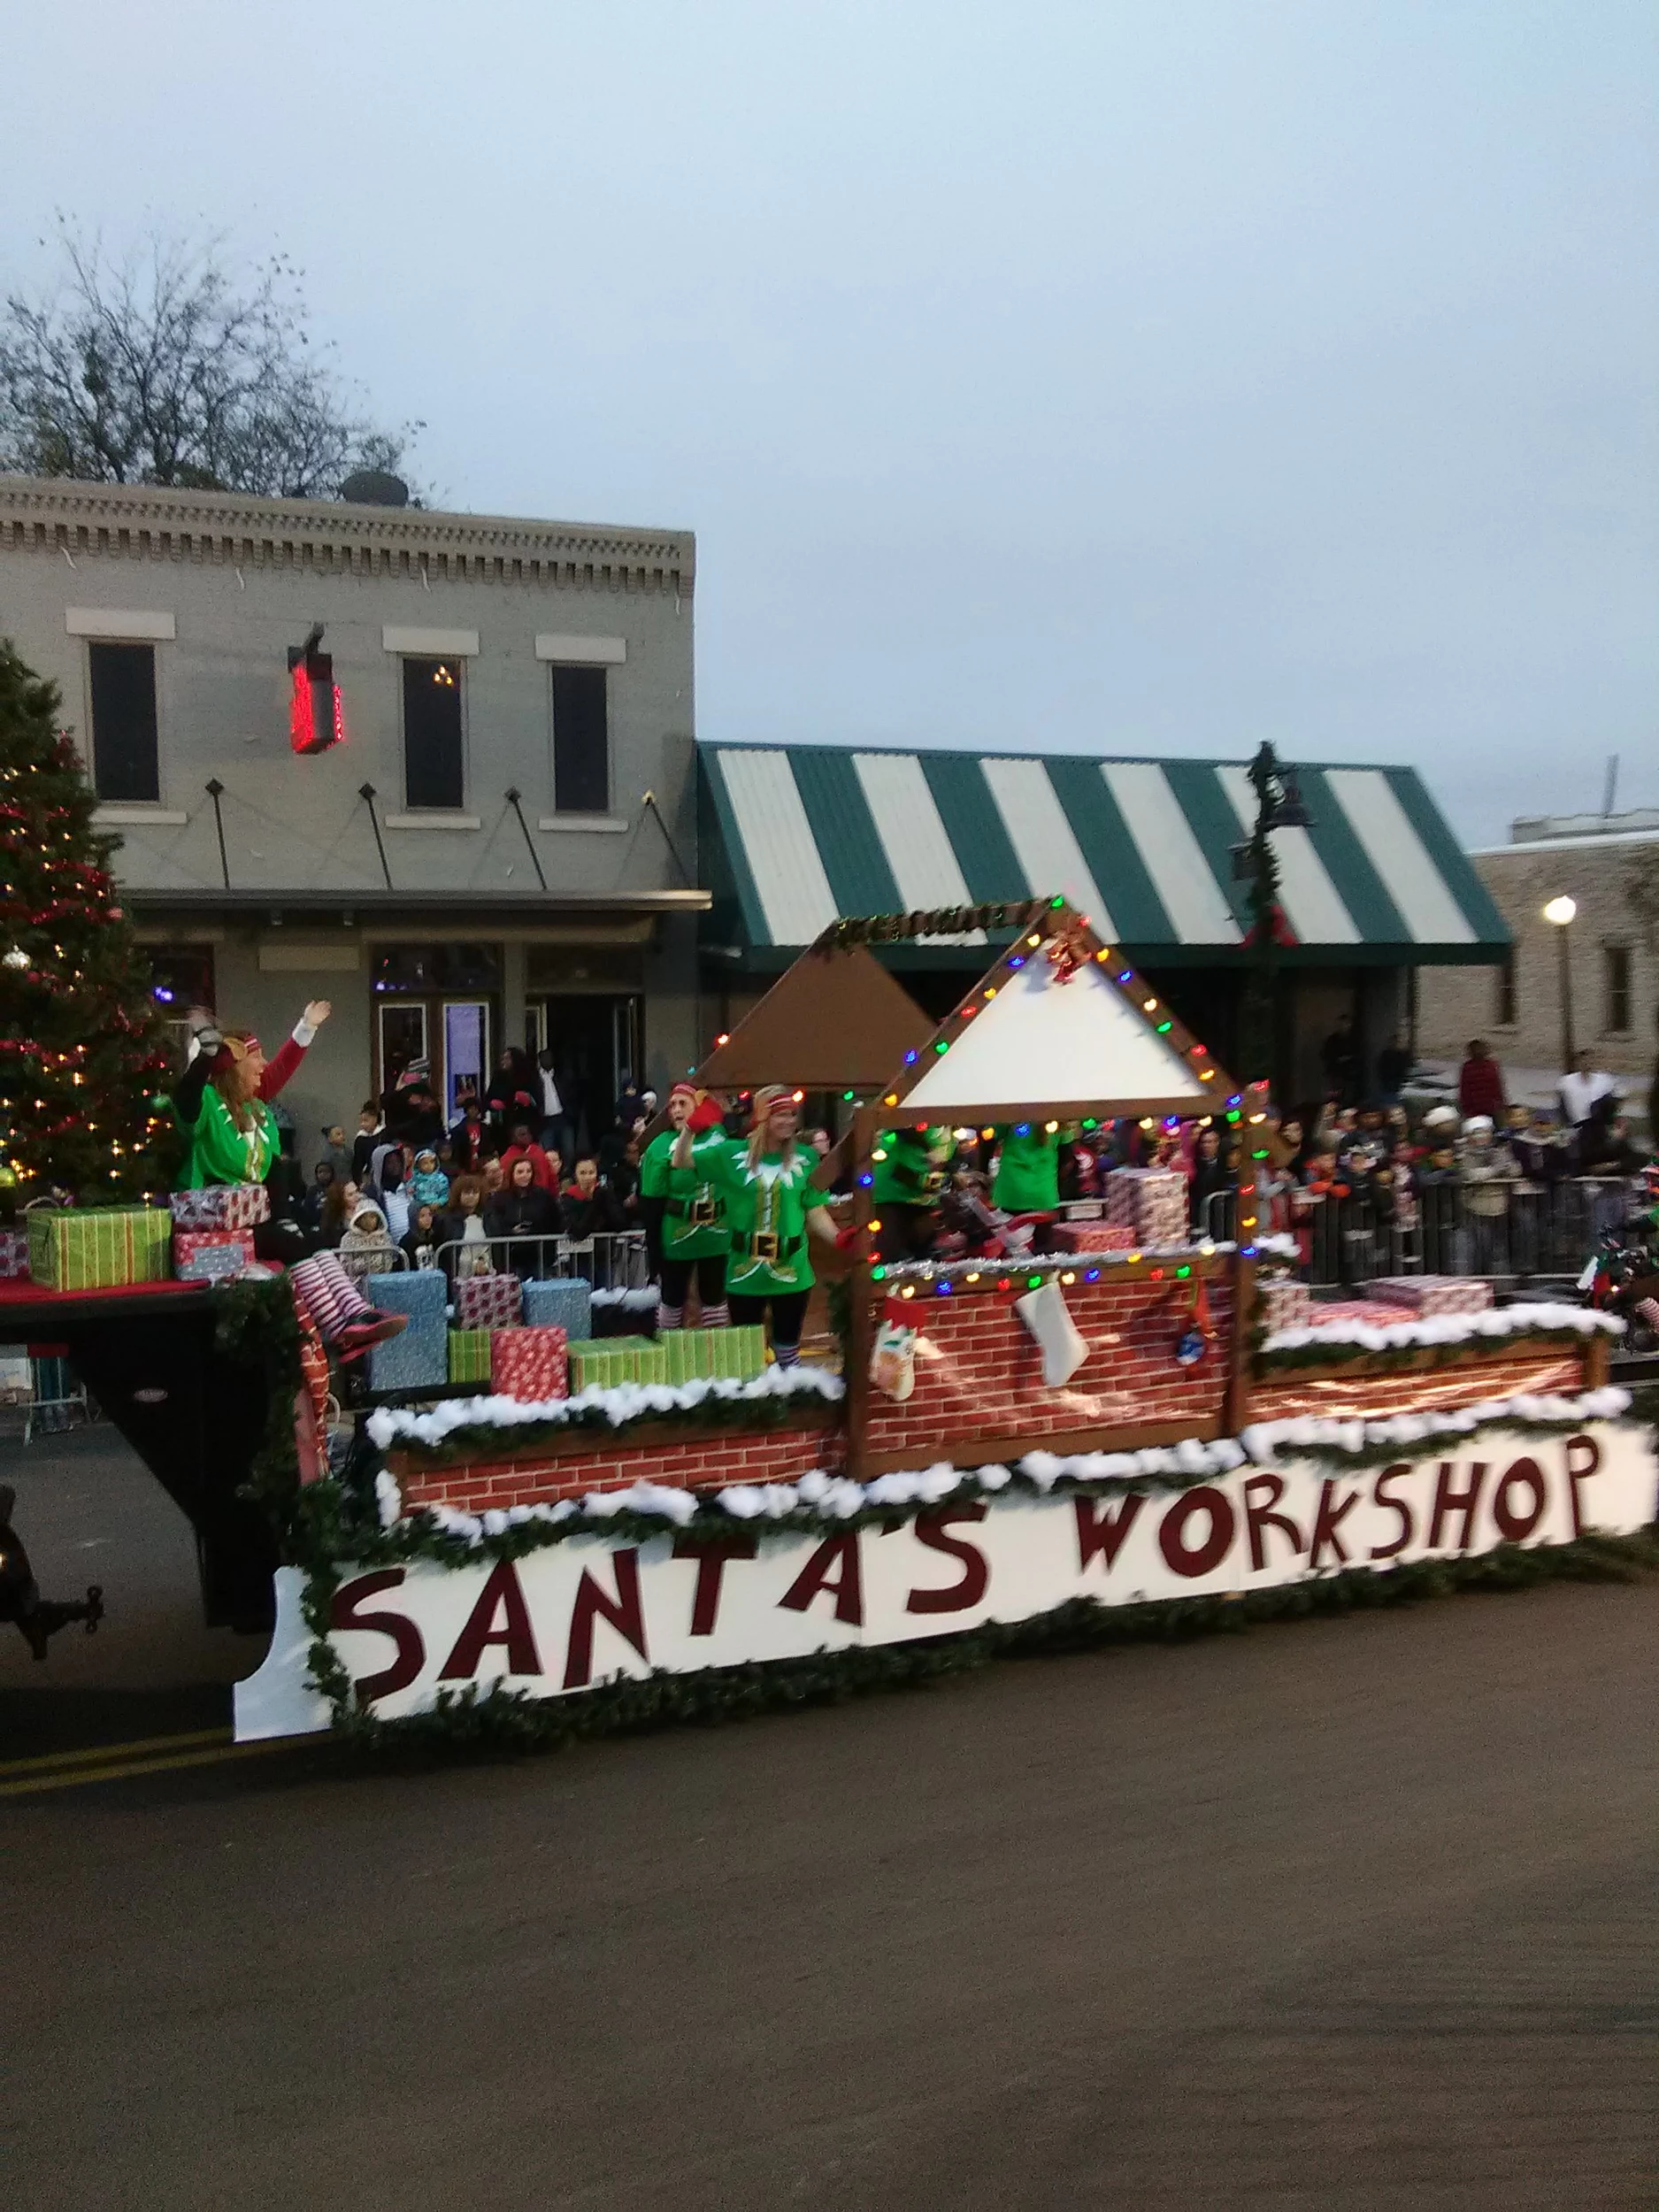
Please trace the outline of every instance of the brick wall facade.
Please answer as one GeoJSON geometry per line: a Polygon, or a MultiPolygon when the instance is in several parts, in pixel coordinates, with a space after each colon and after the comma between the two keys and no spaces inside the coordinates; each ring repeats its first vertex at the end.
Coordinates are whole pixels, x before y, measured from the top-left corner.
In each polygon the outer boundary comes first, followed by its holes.
{"type": "Polygon", "coordinates": [[[536,1454],[527,1450],[516,1456],[433,1465],[396,1451],[388,1455],[388,1464],[400,1484],[407,1510],[440,1504],[472,1513],[518,1504],[552,1502],[596,1491],[623,1490],[640,1479],[676,1488],[792,1480],[814,1469],[839,1470],[844,1456],[844,1432],[841,1427],[815,1426],[750,1432],[720,1429],[695,1442],[660,1435],[627,1442],[608,1441],[588,1453],[536,1454]]]}
{"type": "Polygon", "coordinates": [[[1208,1286],[1215,1341],[1209,1356],[1194,1369],[1176,1366],[1174,1350],[1191,1310],[1192,1283],[1136,1278],[1068,1286],[1064,1294],[1073,1320],[1089,1346],[1088,1356],[1066,1385],[1051,1390],[1042,1380],[1041,1354],[1012,1306],[1024,1289],[916,1299],[918,1324],[914,1394],[902,1403],[873,1399],[865,1444],[872,1459],[918,1467],[951,1457],[956,1448],[987,1439],[1014,1438],[1036,1447],[1047,1437],[1103,1427],[1130,1431],[1179,1423],[1180,1434],[1215,1433],[1222,1414],[1231,1322],[1231,1289],[1225,1278],[1211,1278],[1208,1286]]]}
{"type": "Polygon", "coordinates": [[[1488,1399],[1523,1394],[1576,1393],[1586,1387],[1584,1356],[1577,1350],[1551,1348],[1520,1348],[1502,1356],[1471,1360],[1468,1365],[1364,1375],[1332,1368],[1311,1369],[1300,1378],[1281,1372],[1250,1387],[1246,1419],[1252,1423],[1316,1415],[1331,1417],[1383,1419],[1399,1412],[1457,1409],[1488,1399]]]}

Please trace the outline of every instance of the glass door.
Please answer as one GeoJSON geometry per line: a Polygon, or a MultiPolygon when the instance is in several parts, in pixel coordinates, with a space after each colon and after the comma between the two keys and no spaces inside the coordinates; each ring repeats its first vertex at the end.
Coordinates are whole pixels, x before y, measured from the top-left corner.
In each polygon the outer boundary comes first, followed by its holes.
{"type": "Polygon", "coordinates": [[[481,1098],[487,1087],[490,1060],[490,1010],[488,1000],[444,1000],[442,1006],[443,1061],[442,1076],[444,1119],[447,1127],[461,1117],[460,1100],[468,1086],[481,1098]]]}
{"type": "Polygon", "coordinates": [[[398,1079],[417,1060],[430,1062],[426,1006],[419,1001],[381,1001],[377,1005],[380,1087],[383,1094],[395,1087],[398,1079]]]}

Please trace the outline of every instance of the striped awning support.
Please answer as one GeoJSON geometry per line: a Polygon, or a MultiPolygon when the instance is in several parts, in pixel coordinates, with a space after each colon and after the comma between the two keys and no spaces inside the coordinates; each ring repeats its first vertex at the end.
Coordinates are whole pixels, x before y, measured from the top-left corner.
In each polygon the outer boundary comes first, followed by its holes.
{"type": "MultiPolygon", "coordinates": [[[[1064,894],[1101,931],[1141,958],[1202,949],[1219,957],[1239,951],[1249,926],[1246,885],[1233,877],[1233,850],[1250,834],[1256,801],[1242,762],[700,745],[706,830],[722,849],[704,864],[729,885],[746,949],[796,950],[837,918],[1064,894]]],[[[1508,949],[1508,930],[1415,770],[1394,766],[1296,766],[1311,826],[1274,833],[1284,912],[1298,947],[1340,960],[1395,951],[1402,960],[1492,960],[1508,949]]]]}

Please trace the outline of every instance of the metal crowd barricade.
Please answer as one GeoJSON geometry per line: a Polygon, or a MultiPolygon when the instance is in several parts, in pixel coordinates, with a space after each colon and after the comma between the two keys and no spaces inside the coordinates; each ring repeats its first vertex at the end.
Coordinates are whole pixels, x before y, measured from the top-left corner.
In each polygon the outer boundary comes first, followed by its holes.
{"type": "MultiPolygon", "coordinates": [[[[1575,1279],[1602,1235],[1623,1231],[1645,1202],[1640,1179],[1579,1177],[1543,1181],[1454,1179],[1416,1186],[1405,1208],[1363,1189],[1340,1195],[1308,1194],[1271,1202],[1271,1226],[1297,1234],[1303,1246],[1305,1279],[1319,1287],[1357,1286],[1381,1278],[1420,1273],[1465,1276],[1517,1284],[1575,1279]]],[[[1217,1204],[1227,1195],[1218,1193],[1205,1213],[1205,1233],[1219,1240],[1225,1215],[1217,1204]]]]}
{"type": "Polygon", "coordinates": [[[476,1274],[515,1272],[524,1279],[582,1278],[595,1290],[644,1288],[649,1279],[645,1235],[643,1230],[599,1233],[580,1240],[560,1234],[506,1236],[488,1235],[480,1240],[451,1240],[434,1248],[434,1261],[453,1283],[476,1274]]]}

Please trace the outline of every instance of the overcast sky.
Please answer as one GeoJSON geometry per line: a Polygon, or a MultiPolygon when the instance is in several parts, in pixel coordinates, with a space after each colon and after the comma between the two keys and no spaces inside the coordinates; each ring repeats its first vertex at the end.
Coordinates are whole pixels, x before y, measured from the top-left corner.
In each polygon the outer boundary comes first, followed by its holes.
{"type": "Polygon", "coordinates": [[[1085,2],[707,0],[231,6],[159,0],[57,0],[7,13],[0,280],[37,280],[54,208],[120,242],[146,222],[226,227],[250,255],[277,242],[305,265],[315,317],[386,416],[426,418],[417,466],[452,504],[482,511],[694,527],[699,539],[697,731],[705,737],[1240,756],[1267,735],[1295,757],[1417,763],[1468,840],[1502,838],[1511,813],[1599,804],[1603,757],[1624,755],[1623,804],[1659,802],[1659,9],[1649,0],[1085,2]]]}

